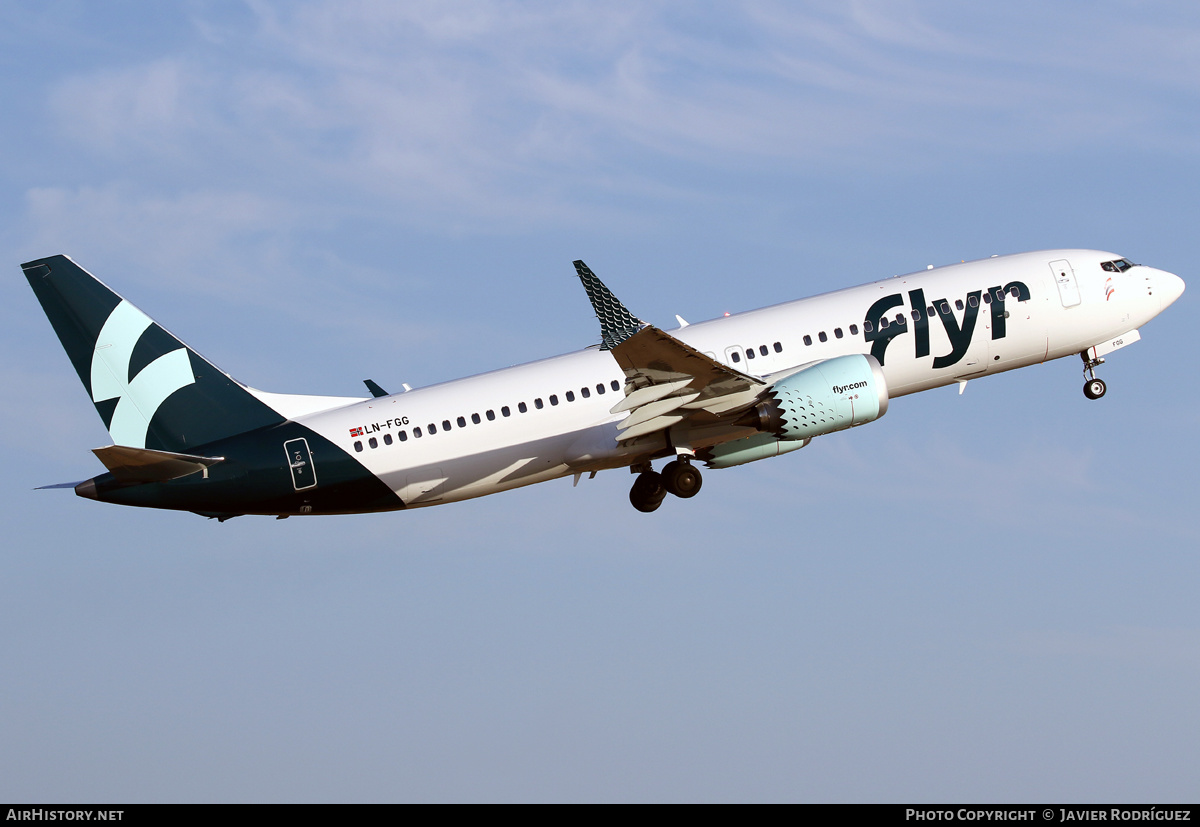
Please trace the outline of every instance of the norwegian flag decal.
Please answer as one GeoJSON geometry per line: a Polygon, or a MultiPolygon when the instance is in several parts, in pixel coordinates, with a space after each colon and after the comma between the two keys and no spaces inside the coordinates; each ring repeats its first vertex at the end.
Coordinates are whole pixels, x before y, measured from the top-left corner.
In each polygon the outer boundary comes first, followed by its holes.
{"type": "Polygon", "coordinates": [[[350,436],[354,437],[363,436],[363,430],[362,426],[357,428],[350,429],[350,436]]]}

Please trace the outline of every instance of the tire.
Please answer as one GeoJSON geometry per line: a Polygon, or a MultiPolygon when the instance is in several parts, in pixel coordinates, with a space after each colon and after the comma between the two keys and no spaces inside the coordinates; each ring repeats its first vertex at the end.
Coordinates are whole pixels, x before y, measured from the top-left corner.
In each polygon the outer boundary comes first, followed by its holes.
{"type": "Polygon", "coordinates": [[[631,503],[636,510],[645,513],[651,513],[659,508],[667,492],[661,475],[652,471],[640,473],[630,490],[629,497],[631,503]]]}
{"type": "Polygon", "coordinates": [[[1088,399],[1095,400],[1104,396],[1106,392],[1106,385],[1104,381],[1100,379],[1092,379],[1085,383],[1084,388],[1084,394],[1088,399]]]}
{"type": "Polygon", "coordinates": [[[689,462],[676,460],[670,463],[664,468],[662,473],[663,483],[667,491],[677,497],[686,499],[695,496],[699,491],[702,485],[702,476],[699,470],[689,462]]]}

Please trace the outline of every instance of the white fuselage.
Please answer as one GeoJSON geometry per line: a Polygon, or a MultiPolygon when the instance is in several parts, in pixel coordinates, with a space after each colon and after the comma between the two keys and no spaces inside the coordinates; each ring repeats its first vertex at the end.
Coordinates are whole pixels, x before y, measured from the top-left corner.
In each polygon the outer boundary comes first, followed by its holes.
{"type": "MultiPolygon", "coordinates": [[[[769,380],[806,364],[849,354],[874,352],[881,363],[891,398],[1066,356],[1118,339],[1155,317],[1181,294],[1184,282],[1172,274],[1139,265],[1118,273],[1101,269],[1119,256],[1086,250],[1056,250],[999,257],[941,267],[670,330],[671,335],[739,371],[769,380]],[[994,291],[1005,290],[1002,315],[993,314],[994,291]],[[880,331],[880,314],[889,321],[880,331]]],[[[623,398],[624,375],[611,353],[594,348],[398,394],[366,400],[293,418],[347,450],[412,507],[465,499],[580,472],[621,467],[670,452],[667,432],[623,446],[618,444],[616,424],[623,416],[608,411],[623,398]]],[[[708,436],[709,445],[751,433],[730,428],[708,436]]],[[[321,457],[312,457],[319,479],[321,457]]]]}

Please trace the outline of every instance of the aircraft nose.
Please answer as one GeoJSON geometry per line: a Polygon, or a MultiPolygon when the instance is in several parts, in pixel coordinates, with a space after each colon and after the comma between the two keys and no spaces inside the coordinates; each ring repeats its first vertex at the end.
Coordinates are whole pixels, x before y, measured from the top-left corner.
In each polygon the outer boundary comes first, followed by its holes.
{"type": "Polygon", "coordinates": [[[1164,271],[1160,271],[1159,290],[1163,310],[1173,303],[1181,296],[1185,289],[1185,282],[1177,275],[1164,271]]]}

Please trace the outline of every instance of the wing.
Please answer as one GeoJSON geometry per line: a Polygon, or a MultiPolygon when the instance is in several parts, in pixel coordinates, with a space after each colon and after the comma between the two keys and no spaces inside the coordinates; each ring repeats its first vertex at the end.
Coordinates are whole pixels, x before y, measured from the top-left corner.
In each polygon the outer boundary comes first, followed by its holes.
{"type": "Polygon", "coordinates": [[[611,409],[611,413],[629,412],[618,425],[618,441],[631,440],[672,426],[689,418],[699,423],[712,421],[752,405],[766,385],[762,379],[734,370],[659,329],[634,317],[627,309],[582,261],[574,261],[575,268],[601,324],[601,349],[610,351],[625,373],[625,397],[611,409]]]}

